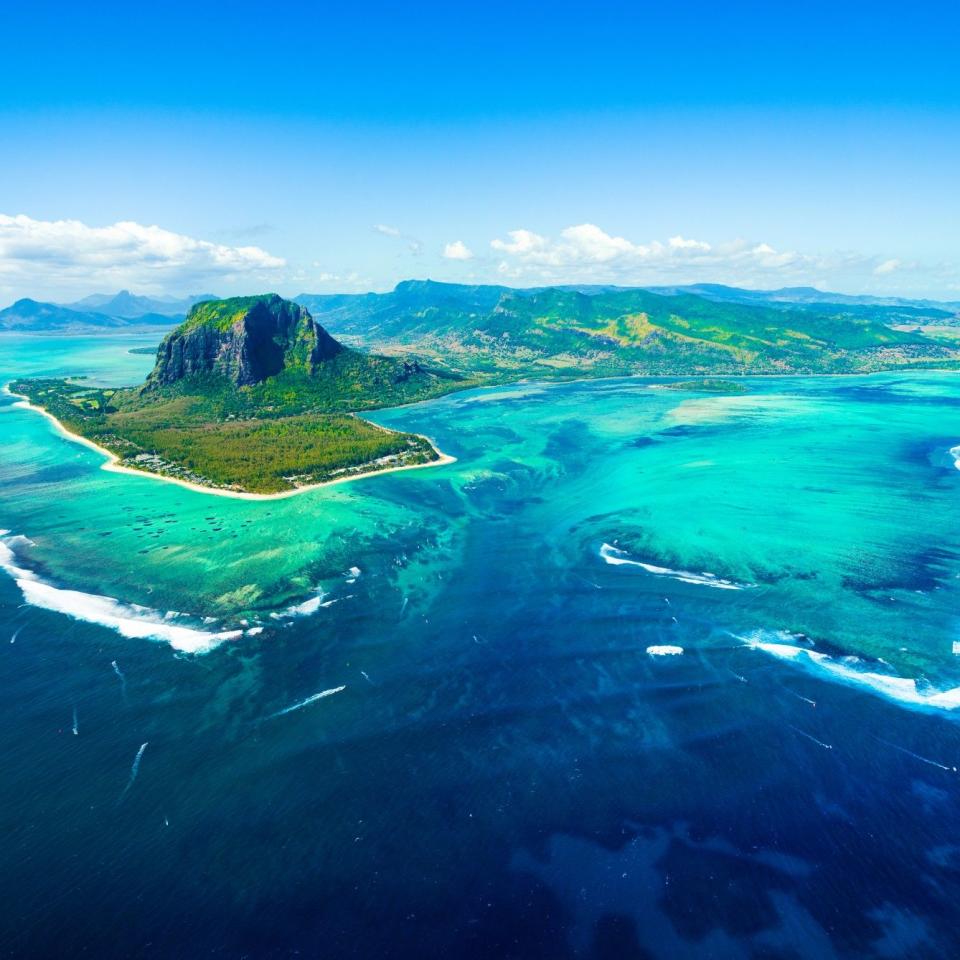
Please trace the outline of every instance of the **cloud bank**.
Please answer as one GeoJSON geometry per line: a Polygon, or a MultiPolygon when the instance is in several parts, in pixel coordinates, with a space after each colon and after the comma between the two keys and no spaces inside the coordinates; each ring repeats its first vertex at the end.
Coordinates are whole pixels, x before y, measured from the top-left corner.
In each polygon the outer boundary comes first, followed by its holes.
{"type": "Polygon", "coordinates": [[[719,282],[750,287],[802,285],[853,287],[867,291],[881,284],[889,288],[905,280],[915,287],[928,282],[939,287],[957,283],[957,271],[944,264],[927,265],[856,253],[811,254],[792,250],[779,250],[767,243],[738,240],[715,244],[678,235],[665,240],[639,244],[624,237],[609,234],[595,224],[585,223],[564,228],[556,237],[547,237],[527,229],[515,229],[489,243],[496,259],[496,271],[502,281],[525,283],[615,283],[627,285],[668,285],[674,283],[719,282]]]}
{"type": "Polygon", "coordinates": [[[43,221],[23,215],[11,216],[0,214],[0,283],[22,287],[28,285],[37,289],[75,288],[133,288],[148,292],[200,289],[218,282],[240,278],[266,281],[287,265],[285,261],[256,246],[233,246],[196,239],[161,228],[126,220],[98,228],[76,220],[43,221]]]}
{"type": "Polygon", "coordinates": [[[350,262],[288,261],[257,246],[212,242],[129,220],[98,227],[75,220],[45,220],[0,214],[0,299],[30,296],[40,299],[70,299],[84,293],[128,288],[144,293],[181,295],[206,290],[248,293],[265,290],[355,292],[368,289],[389,289],[399,280],[423,274],[442,265],[449,276],[473,283],[504,283],[522,286],[549,284],[608,284],[647,286],[713,282],[760,289],[802,285],[855,293],[926,295],[934,291],[944,299],[960,299],[960,272],[955,264],[922,262],[856,252],[816,253],[779,249],[768,243],[741,239],[717,243],[681,235],[640,243],[587,222],[567,227],[552,237],[522,227],[490,240],[486,253],[476,253],[462,238],[439,244],[429,258],[421,241],[396,226],[380,223],[372,228],[394,252],[386,253],[375,243],[359,259],[342,251],[337,259],[350,262]],[[411,254],[425,259],[418,267],[406,258],[411,254]]]}

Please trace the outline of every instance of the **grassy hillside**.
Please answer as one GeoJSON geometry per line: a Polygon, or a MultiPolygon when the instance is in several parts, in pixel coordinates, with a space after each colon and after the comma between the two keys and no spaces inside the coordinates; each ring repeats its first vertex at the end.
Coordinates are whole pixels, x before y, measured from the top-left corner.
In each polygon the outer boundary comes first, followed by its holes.
{"type": "Polygon", "coordinates": [[[851,316],[759,304],[717,301],[690,294],[665,295],[638,289],[578,290],[563,288],[516,290],[500,287],[468,287],[427,282],[406,282],[391,293],[309,299],[321,320],[333,331],[361,344],[395,352],[413,352],[484,377],[640,374],[674,375],[866,372],[915,365],[955,366],[960,358],[953,346],[916,332],[894,328],[868,315],[851,316]]]}

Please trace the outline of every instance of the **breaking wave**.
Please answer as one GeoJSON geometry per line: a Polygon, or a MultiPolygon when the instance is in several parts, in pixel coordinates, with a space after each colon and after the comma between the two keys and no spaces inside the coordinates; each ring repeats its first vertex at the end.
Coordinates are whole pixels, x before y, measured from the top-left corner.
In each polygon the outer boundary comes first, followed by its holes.
{"type": "Polygon", "coordinates": [[[281,611],[271,613],[271,617],[275,619],[294,618],[305,617],[310,616],[317,612],[321,607],[328,605],[323,602],[327,595],[321,590],[314,596],[298,604],[292,605],[281,611]]]}
{"type": "Polygon", "coordinates": [[[744,584],[722,578],[710,572],[703,572],[699,573],[662,567],[630,558],[626,551],[607,543],[603,543],[600,548],[599,554],[607,564],[636,566],[654,575],[668,577],[681,582],[729,590],[740,590],[754,586],[753,584],[744,584]]]}
{"type": "Polygon", "coordinates": [[[798,644],[799,637],[786,631],[759,630],[737,638],[751,648],[790,663],[816,675],[852,686],[863,688],[875,694],[915,709],[942,711],[951,711],[960,706],[960,687],[939,690],[913,678],[878,672],[868,663],[855,656],[835,657],[798,644]]]}
{"type": "Polygon", "coordinates": [[[186,618],[182,614],[171,612],[166,614],[135,604],[122,603],[116,599],[57,587],[43,580],[33,572],[18,565],[15,549],[18,544],[29,545],[30,541],[21,536],[10,536],[8,531],[0,531],[0,567],[10,575],[20,590],[26,603],[35,607],[64,614],[76,620],[101,625],[130,638],[143,638],[166,642],[179,651],[196,654],[207,652],[224,642],[242,636],[244,631],[240,629],[221,631],[205,630],[183,622],[186,618]]]}

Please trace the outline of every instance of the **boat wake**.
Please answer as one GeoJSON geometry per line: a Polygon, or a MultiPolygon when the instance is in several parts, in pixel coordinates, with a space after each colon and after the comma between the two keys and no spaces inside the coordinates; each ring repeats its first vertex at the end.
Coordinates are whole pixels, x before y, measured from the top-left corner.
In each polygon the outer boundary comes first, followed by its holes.
{"type": "Polygon", "coordinates": [[[117,806],[122,802],[133,785],[137,777],[142,758],[148,744],[148,742],[144,742],[140,747],[134,759],[128,781],[117,802],[117,806]]]}
{"type": "Polygon", "coordinates": [[[923,756],[913,751],[881,738],[875,737],[877,741],[897,751],[913,758],[923,763],[940,769],[947,772],[958,773],[958,767],[944,764],[940,762],[923,756]]]}
{"type": "Polygon", "coordinates": [[[758,630],[736,638],[751,648],[790,663],[816,675],[852,686],[863,688],[875,694],[914,709],[934,711],[952,711],[960,706],[960,686],[941,690],[923,684],[912,678],[877,672],[871,665],[855,656],[835,657],[799,644],[799,637],[786,631],[758,630]]]}
{"type": "Polygon", "coordinates": [[[181,613],[165,613],[135,604],[124,603],[116,599],[57,587],[45,581],[32,571],[20,566],[15,552],[18,545],[29,545],[30,541],[21,536],[11,536],[9,531],[0,531],[0,568],[10,575],[22,593],[25,602],[35,607],[64,614],[76,620],[101,625],[130,638],[143,638],[166,642],[178,651],[195,654],[208,652],[226,641],[238,638],[245,632],[241,629],[216,631],[200,628],[181,613]]]}
{"type": "Polygon", "coordinates": [[[602,543],[598,554],[610,565],[626,565],[638,567],[654,575],[666,577],[686,583],[728,590],[740,590],[752,587],[755,584],[744,584],[722,578],[710,572],[703,572],[699,573],[662,567],[630,558],[626,551],[607,543],[602,543]]]}
{"type": "Polygon", "coordinates": [[[341,692],[346,689],[346,685],[342,685],[337,687],[324,690],[269,715],[266,719],[272,719],[289,714],[319,700],[341,692]]]}
{"type": "Polygon", "coordinates": [[[119,667],[116,660],[110,662],[114,672],[120,681],[122,698],[125,703],[127,702],[127,682],[125,676],[119,667]]]}

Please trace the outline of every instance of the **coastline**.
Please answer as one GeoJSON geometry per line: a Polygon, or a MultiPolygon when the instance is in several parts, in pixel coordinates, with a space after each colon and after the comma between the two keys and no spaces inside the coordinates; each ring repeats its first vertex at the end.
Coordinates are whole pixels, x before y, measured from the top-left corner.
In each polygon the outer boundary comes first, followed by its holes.
{"type": "Polygon", "coordinates": [[[275,493],[257,493],[238,491],[192,483],[182,479],[122,466],[116,454],[91,440],[69,430],[50,412],[33,404],[24,395],[13,393],[6,384],[1,391],[17,399],[16,407],[31,410],[47,418],[62,437],[84,445],[105,457],[107,461],[100,466],[105,471],[135,476],[174,484],[196,492],[242,500],[272,500],[283,499],[331,486],[390,473],[449,465],[456,462],[456,458],[443,452],[428,437],[423,437],[439,455],[439,459],[425,463],[388,467],[358,473],[275,493]]]}
{"type": "MultiPolygon", "coordinates": [[[[27,397],[14,393],[6,383],[0,391],[18,399],[16,406],[32,410],[46,417],[61,436],[89,447],[105,457],[106,461],[100,468],[106,471],[147,478],[177,485],[196,492],[242,500],[272,500],[283,499],[326,487],[390,473],[449,465],[456,462],[457,458],[444,453],[431,439],[423,435],[417,435],[428,442],[439,455],[438,459],[427,463],[388,467],[354,474],[275,493],[263,494],[232,490],[196,484],[177,478],[119,465],[119,457],[111,451],[80,435],[73,433],[48,411],[31,403],[27,397]]],[[[525,378],[453,390],[444,397],[476,390],[498,389],[518,385],[546,387],[620,380],[672,381],[683,378],[679,375],[622,374],[602,377],[582,377],[550,379],[525,378]]],[[[861,373],[856,372],[832,373],[718,374],[717,379],[743,380],[758,379],[803,379],[880,376],[884,374],[918,372],[957,375],[960,371],[944,369],[917,370],[909,367],[902,370],[880,370],[861,373]]],[[[430,398],[401,406],[415,406],[440,398],[430,398]]],[[[650,383],[651,388],[661,387],[660,383],[650,383]]]]}

